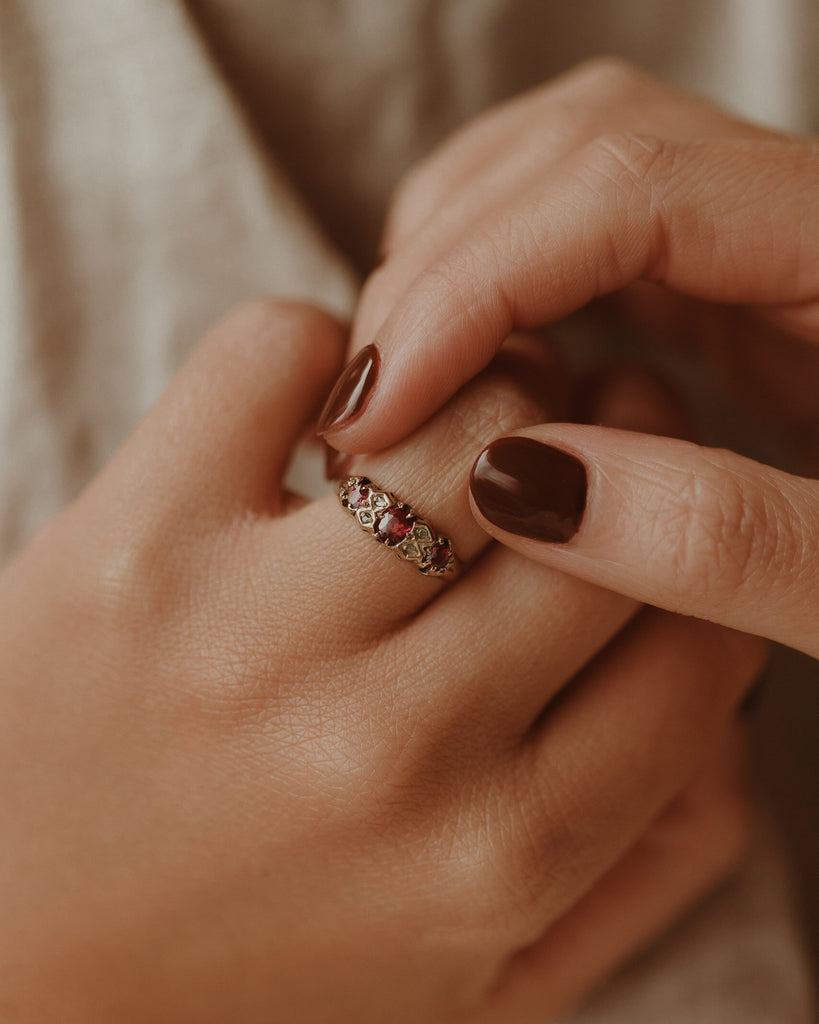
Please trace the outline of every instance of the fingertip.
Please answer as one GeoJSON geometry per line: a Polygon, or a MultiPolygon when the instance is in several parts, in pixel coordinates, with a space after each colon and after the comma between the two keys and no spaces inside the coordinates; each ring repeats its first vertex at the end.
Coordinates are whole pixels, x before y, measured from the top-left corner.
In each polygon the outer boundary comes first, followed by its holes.
{"type": "Polygon", "coordinates": [[[310,361],[318,376],[322,370],[329,375],[338,364],[347,337],[348,327],[336,316],[320,308],[298,300],[263,298],[250,300],[230,311],[209,330],[196,357],[202,364],[207,359],[219,364],[232,353],[242,350],[248,358],[253,354],[257,360],[268,360],[271,348],[278,355],[287,356],[291,351],[298,359],[302,357],[306,346],[310,346],[310,361]]]}

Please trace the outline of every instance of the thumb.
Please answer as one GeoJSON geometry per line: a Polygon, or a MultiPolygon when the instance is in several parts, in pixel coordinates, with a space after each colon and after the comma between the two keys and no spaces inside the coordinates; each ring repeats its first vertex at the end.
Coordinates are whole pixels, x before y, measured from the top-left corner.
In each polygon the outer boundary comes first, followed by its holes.
{"type": "Polygon", "coordinates": [[[761,635],[819,657],[819,483],[773,469],[728,451],[708,449],[686,442],[593,426],[550,424],[494,441],[480,455],[473,468],[470,484],[473,512],[490,535],[532,559],[649,604],[761,635]]]}

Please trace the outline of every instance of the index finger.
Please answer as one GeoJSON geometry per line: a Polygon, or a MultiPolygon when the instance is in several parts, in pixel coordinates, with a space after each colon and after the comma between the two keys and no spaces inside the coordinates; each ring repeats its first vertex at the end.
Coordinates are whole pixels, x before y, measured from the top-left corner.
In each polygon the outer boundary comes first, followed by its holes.
{"type": "Polygon", "coordinates": [[[564,317],[593,299],[641,279],[651,280],[693,297],[716,302],[799,307],[816,305],[807,321],[819,327],[819,143],[781,139],[769,141],[726,140],[688,143],[625,134],[599,137],[561,161],[529,191],[493,213],[429,265],[409,287],[383,325],[366,365],[367,379],[358,391],[349,379],[362,372],[362,359],[353,362],[339,381],[341,395],[355,393],[355,402],[330,402],[322,425],[328,441],[348,452],[373,451],[398,441],[419,425],[486,364],[512,329],[531,329],[564,317]]]}

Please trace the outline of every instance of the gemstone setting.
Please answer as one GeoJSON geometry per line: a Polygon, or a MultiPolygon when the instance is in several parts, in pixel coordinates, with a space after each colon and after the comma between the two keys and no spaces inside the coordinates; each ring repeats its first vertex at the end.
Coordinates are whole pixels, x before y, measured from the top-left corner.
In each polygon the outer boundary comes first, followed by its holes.
{"type": "Polygon", "coordinates": [[[406,539],[411,532],[415,523],[415,518],[408,506],[404,505],[391,505],[378,518],[374,530],[375,538],[388,546],[396,546],[406,539]]]}
{"type": "Polygon", "coordinates": [[[427,550],[424,559],[424,566],[429,568],[430,572],[442,572],[446,570],[452,557],[452,552],[451,547],[447,541],[440,539],[427,550]]]}
{"type": "Polygon", "coordinates": [[[371,492],[369,484],[365,479],[359,478],[348,486],[344,492],[341,500],[345,507],[353,510],[357,510],[365,506],[369,499],[371,492]]]}
{"type": "Polygon", "coordinates": [[[353,476],[339,482],[337,493],[340,503],[356,520],[360,528],[394,552],[400,559],[411,563],[424,575],[441,578],[455,574],[457,565],[450,541],[436,532],[429,522],[419,517],[413,509],[390,492],[382,490],[368,478],[353,476]]]}

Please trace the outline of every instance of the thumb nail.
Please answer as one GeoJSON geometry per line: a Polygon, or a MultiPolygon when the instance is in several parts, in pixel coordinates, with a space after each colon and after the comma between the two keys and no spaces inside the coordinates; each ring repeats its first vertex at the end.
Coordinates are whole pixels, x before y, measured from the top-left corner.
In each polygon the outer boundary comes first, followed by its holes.
{"type": "Polygon", "coordinates": [[[587,481],[585,468],[581,461],[561,450],[529,438],[511,437],[496,440],[481,453],[473,468],[470,481],[470,489],[477,508],[488,521],[506,532],[541,541],[564,543],[573,537],[580,526],[586,505],[587,481]]]}

